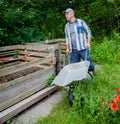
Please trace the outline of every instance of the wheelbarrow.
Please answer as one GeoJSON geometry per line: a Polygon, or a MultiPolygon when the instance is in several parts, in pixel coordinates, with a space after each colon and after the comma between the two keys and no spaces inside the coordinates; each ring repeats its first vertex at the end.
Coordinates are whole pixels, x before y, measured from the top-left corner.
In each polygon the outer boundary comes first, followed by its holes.
{"type": "Polygon", "coordinates": [[[68,54],[68,65],[64,66],[62,70],[61,70],[53,81],[52,84],[63,87],[69,86],[70,88],[68,94],[68,98],[70,106],[72,106],[74,97],[71,89],[73,88],[73,85],[72,85],[74,81],[79,81],[85,79],[86,79],[88,74],[90,75],[91,79],[93,79],[93,75],[92,77],[91,73],[88,72],[88,70],[90,63],[87,59],[86,61],[87,55],[87,49],[86,52],[85,61],[83,61],[76,63],[70,63],[70,58],[68,54]]]}
{"type": "Polygon", "coordinates": [[[90,62],[88,61],[84,61],[76,63],[65,65],[67,66],[64,66],[62,70],[61,70],[53,81],[52,84],[56,84],[55,85],[64,87],[70,85],[70,83],[72,83],[74,81],[78,81],[86,78],[88,73],[88,70],[90,62]]]}

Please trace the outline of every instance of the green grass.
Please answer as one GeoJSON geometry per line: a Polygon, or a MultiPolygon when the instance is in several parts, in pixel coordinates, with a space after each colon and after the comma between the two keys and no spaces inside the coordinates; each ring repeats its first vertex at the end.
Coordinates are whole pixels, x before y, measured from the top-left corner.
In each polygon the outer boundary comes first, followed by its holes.
{"type": "Polygon", "coordinates": [[[49,116],[44,118],[40,118],[37,123],[38,124],[111,124],[109,123],[115,124],[119,124],[120,114],[116,114],[116,113],[109,109],[109,104],[113,101],[114,97],[114,94],[116,94],[116,88],[120,88],[120,66],[116,64],[117,65],[111,64],[105,64],[101,66],[101,67],[98,71],[97,69],[97,73],[94,77],[94,83],[90,83],[86,85],[86,84],[79,82],[79,84],[73,92],[73,93],[75,96],[73,107],[70,107],[67,98],[67,90],[65,93],[65,99],[62,103],[55,107],[49,116]],[[80,106],[78,101],[81,96],[84,97],[84,106],[80,106]],[[105,102],[108,104],[103,104],[105,102]]]}

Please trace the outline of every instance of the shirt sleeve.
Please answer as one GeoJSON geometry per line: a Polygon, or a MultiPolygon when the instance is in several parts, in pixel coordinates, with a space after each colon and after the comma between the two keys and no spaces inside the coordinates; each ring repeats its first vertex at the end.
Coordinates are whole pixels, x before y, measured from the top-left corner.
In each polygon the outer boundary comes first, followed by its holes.
{"type": "Polygon", "coordinates": [[[92,33],[90,29],[86,23],[84,23],[86,22],[82,20],[83,25],[84,29],[87,34],[87,38],[91,38],[92,37],[92,33]]]}
{"type": "Polygon", "coordinates": [[[65,27],[65,32],[66,44],[70,43],[68,41],[68,36],[67,25],[65,27]]]}

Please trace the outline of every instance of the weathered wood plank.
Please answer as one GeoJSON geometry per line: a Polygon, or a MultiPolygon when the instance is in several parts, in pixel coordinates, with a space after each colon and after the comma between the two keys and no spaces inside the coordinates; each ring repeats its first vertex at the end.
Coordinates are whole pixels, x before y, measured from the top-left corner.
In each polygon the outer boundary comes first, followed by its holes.
{"type": "Polygon", "coordinates": [[[4,123],[6,121],[10,118],[11,118],[19,113],[29,107],[35,103],[39,101],[53,92],[54,92],[58,89],[57,88],[56,86],[52,86],[50,87],[43,89],[45,90],[40,91],[26,99],[22,101],[7,109],[0,113],[0,124],[4,123]]]}
{"type": "MultiPolygon", "coordinates": [[[[61,38],[57,39],[50,39],[52,40],[48,39],[48,43],[54,43],[61,42],[65,42],[65,38],[61,38]]],[[[36,44],[46,44],[46,41],[39,41],[41,42],[31,43],[26,43],[31,45],[36,44]]]]}
{"type": "Polygon", "coordinates": [[[26,62],[21,64],[16,65],[6,68],[0,70],[0,76],[6,75],[12,73],[23,70],[24,69],[36,66],[40,64],[47,63],[45,62],[53,61],[53,57],[51,56],[52,57],[47,57],[42,60],[34,61],[30,62],[26,62]]]}
{"type": "Polygon", "coordinates": [[[51,69],[51,72],[54,72],[54,67],[52,67],[48,66],[50,67],[46,66],[41,65],[37,66],[40,67],[44,69],[43,71],[41,68],[41,70],[27,75],[13,80],[5,83],[1,83],[0,86],[0,90],[3,89],[5,89],[6,88],[14,85],[22,82],[28,79],[36,76],[40,76],[40,74],[46,71],[48,71],[48,68],[51,69]]]}
{"type": "Polygon", "coordinates": [[[13,55],[17,54],[16,50],[12,50],[14,51],[10,51],[0,52],[0,57],[10,56],[13,55]]]}
{"type": "Polygon", "coordinates": [[[58,39],[50,40],[46,41],[49,43],[47,44],[52,44],[56,43],[65,42],[65,38],[60,38],[58,39]]]}
{"type": "Polygon", "coordinates": [[[49,45],[38,43],[32,43],[34,44],[30,43],[32,44],[27,44],[23,46],[24,45],[18,46],[19,51],[20,49],[27,50],[33,50],[31,51],[35,50],[33,51],[37,50],[35,51],[40,51],[48,53],[52,50],[54,46],[53,45],[49,45]]]}
{"type": "Polygon", "coordinates": [[[32,52],[28,51],[27,52],[19,50],[18,53],[18,54],[25,55],[27,54],[28,56],[32,56],[44,58],[50,55],[48,54],[50,53],[45,53],[40,51],[36,52],[32,52]]]}
{"type": "Polygon", "coordinates": [[[15,61],[19,61],[21,59],[17,58],[9,57],[4,57],[6,58],[1,58],[0,61],[0,63],[10,62],[15,61]]]}
{"type": "Polygon", "coordinates": [[[21,45],[14,45],[10,46],[6,46],[0,47],[0,51],[3,51],[14,50],[18,49],[21,45]]]}
{"type": "MultiPolygon", "coordinates": [[[[16,45],[8,46],[0,47],[0,51],[14,50],[19,49],[26,49],[37,50],[46,49],[50,50],[48,49],[53,49],[54,46],[47,44],[45,44],[45,41],[40,41],[42,42],[34,43],[28,43],[25,45],[16,45]]],[[[56,42],[54,43],[59,42],[65,42],[65,38],[61,38],[59,39],[49,40],[48,39],[49,43],[53,43],[56,42]]]]}
{"type": "Polygon", "coordinates": [[[54,72],[52,68],[48,68],[48,69],[43,70],[40,74],[32,77],[20,83],[9,87],[5,89],[0,90],[0,111],[1,111],[20,101],[29,96],[42,89],[45,87],[47,79],[51,76],[54,72]]]}
{"type": "Polygon", "coordinates": [[[39,84],[39,85],[28,90],[24,92],[20,92],[22,93],[18,95],[7,100],[0,104],[0,111],[4,110],[9,107],[13,105],[18,102],[19,102],[24,99],[28,97],[29,96],[30,96],[40,90],[44,88],[45,88],[45,84],[43,83],[41,84],[39,84]]]}
{"type": "Polygon", "coordinates": [[[42,58],[32,57],[26,55],[20,56],[22,55],[18,56],[19,61],[20,60],[23,60],[29,62],[33,61],[37,61],[40,60],[38,61],[42,60],[42,58]]]}

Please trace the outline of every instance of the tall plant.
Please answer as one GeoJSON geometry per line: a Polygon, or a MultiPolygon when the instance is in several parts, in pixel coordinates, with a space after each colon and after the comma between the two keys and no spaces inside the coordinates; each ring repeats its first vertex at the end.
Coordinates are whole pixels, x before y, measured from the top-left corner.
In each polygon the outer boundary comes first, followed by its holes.
{"type": "Polygon", "coordinates": [[[91,50],[92,54],[91,54],[94,61],[95,62],[100,64],[100,63],[104,64],[102,63],[107,63],[111,64],[113,63],[117,63],[119,64],[120,62],[120,58],[119,60],[120,56],[120,46],[119,42],[120,38],[119,33],[114,32],[111,34],[111,38],[109,38],[105,37],[101,43],[99,42],[98,44],[97,41],[92,41],[92,48],[91,50]]]}

